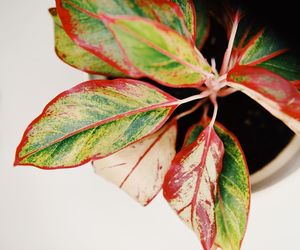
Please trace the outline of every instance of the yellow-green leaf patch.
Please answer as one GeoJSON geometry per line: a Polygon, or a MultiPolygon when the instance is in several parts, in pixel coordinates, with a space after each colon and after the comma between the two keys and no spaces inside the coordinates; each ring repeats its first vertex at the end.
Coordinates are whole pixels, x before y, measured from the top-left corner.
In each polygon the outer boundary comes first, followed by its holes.
{"type": "Polygon", "coordinates": [[[119,79],[115,80],[97,80],[85,82],[69,90],[62,93],[55,98],[46,106],[41,115],[32,122],[25,132],[22,140],[17,150],[15,165],[32,165],[43,168],[57,168],[78,166],[92,159],[101,158],[113,153],[142,138],[158,129],[166,120],[177,106],[176,99],[156,88],[150,85],[140,81],[124,79],[119,79]]]}

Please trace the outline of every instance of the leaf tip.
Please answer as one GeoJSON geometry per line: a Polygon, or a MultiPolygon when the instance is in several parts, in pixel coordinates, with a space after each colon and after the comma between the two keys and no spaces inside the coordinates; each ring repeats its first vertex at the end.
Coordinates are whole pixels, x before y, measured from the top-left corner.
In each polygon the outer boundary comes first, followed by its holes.
{"type": "Polygon", "coordinates": [[[49,13],[53,16],[57,16],[57,9],[54,7],[52,7],[48,9],[49,13]]]}

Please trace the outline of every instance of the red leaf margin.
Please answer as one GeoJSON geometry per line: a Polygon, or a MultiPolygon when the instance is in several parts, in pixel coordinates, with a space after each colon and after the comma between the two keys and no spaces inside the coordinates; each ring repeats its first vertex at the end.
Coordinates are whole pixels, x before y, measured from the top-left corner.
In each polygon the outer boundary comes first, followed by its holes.
{"type": "MultiPolygon", "coordinates": [[[[199,173],[197,173],[197,178],[194,193],[191,201],[185,206],[179,210],[175,210],[179,216],[181,212],[189,206],[191,206],[191,225],[194,230],[193,219],[195,210],[194,210],[197,206],[197,196],[199,192],[200,187],[200,183],[203,173],[206,159],[211,142],[214,138],[219,140],[215,143],[221,146],[220,156],[216,166],[217,177],[215,186],[211,183],[210,191],[212,196],[213,201],[216,198],[218,185],[218,181],[222,168],[223,164],[224,148],[223,143],[216,133],[212,126],[209,126],[201,132],[196,140],[187,146],[182,149],[175,157],[172,162],[171,166],[165,177],[163,185],[163,194],[165,198],[168,202],[177,197],[176,192],[181,189],[183,181],[173,183],[172,187],[169,186],[170,181],[173,179],[180,170],[182,166],[180,161],[190,154],[194,148],[198,146],[199,141],[202,137],[206,137],[208,132],[208,140],[204,138],[204,145],[203,154],[197,167],[189,171],[192,172],[199,168],[199,173]],[[175,187],[176,191],[173,191],[175,187]]],[[[202,245],[205,250],[210,250],[214,243],[217,232],[216,229],[216,223],[215,216],[212,224],[212,228],[207,229],[207,227],[210,223],[209,217],[204,208],[200,205],[200,210],[197,209],[196,213],[200,213],[204,224],[200,223],[201,233],[205,235],[209,235],[208,230],[211,230],[212,234],[210,237],[199,235],[202,245]]]]}
{"type": "MultiPolygon", "coordinates": [[[[45,170],[65,169],[74,168],[80,166],[89,162],[90,161],[100,159],[105,157],[101,157],[95,156],[87,159],[80,163],[70,167],[62,166],[54,167],[40,166],[32,164],[24,164],[19,162],[25,158],[29,155],[34,153],[38,151],[34,151],[26,155],[21,158],[18,156],[21,151],[23,146],[28,142],[28,137],[26,136],[33,126],[41,120],[46,113],[49,107],[53,104],[59,99],[72,93],[76,93],[81,91],[85,87],[95,88],[100,86],[111,86],[115,88],[123,88],[122,84],[126,82],[132,83],[137,85],[141,84],[148,87],[156,90],[167,98],[167,102],[165,103],[153,105],[152,106],[134,110],[108,118],[73,132],[68,135],[53,142],[49,146],[61,141],[69,137],[88,129],[117,119],[124,116],[133,115],[137,113],[146,111],[157,108],[163,107],[170,106],[171,108],[168,115],[150,134],[155,133],[167,120],[178,106],[179,104],[176,103],[177,99],[158,88],[148,83],[137,80],[118,78],[120,79],[108,80],[92,80],[81,83],[70,89],[63,92],[58,95],[47,104],[40,115],[33,120],[28,126],[24,132],[21,141],[18,146],[16,150],[15,156],[14,167],[19,166],[33,166],[45,170]]],[[[128,146],[144,138],[149,135],[149,134],[127,145],[128,146]]],[[[116,151],[104,156],[106,157],[112,154],[118,152],[116,151]]],[[[40,150],[44,148],[38,149],[40,150]]]]}
{"type": "MultiPolygon", "coordinates": [[[[135,21],[136,20],[143,20],[143,21],[152,25],[161,30],[165,31],[166,33],[171,32],[175,33],[188,43],[189,45],[195,49],[196,52],[197,48],[194,42],[188,39],[180,34],[176,31],[163,24],[159,22],[150,20],[146,18],[141,17],[129,16],[113,16],[102,13],[98,16],[101,20],[112,33],[123,54],[127,59],[129,61],[130,61],[126,55],[126,52],[121,43],[118,39],[115,33],[109,26],[110,23],[114,23],[118,21],[119,20],[123,19],[135,21]]],[[[175,85],[160,80],[150,75],[140,72],[140,73],[142,77],[147,77],[163,85],[168,87],[183,88],[197,88],[204,83],[206,79],[205,78],[201,81],[196,83],[190,84],[175,85]]],[[[188,65],[186,63],[182,63],[183,59],[182,61],[180,58],[174,58],[177,57],[173,55],[168,52],[165,53],[165,55],[187,67],[195,67],[192,64],[188,65]]],[[[202,56],[198,60],[203,60],[207,63],[206,59],[202,56]]],[[[134,67],[132,64],[131,65],[134,67]]],[[[209,73],[211,72],[206,72],[209,73]]]]}
{"type": "Polygon", "coordinates": [[[242,65],[234,67],[228,74],[227,77],[227,81],[240,84],[260,94],[274,102],[279,105],[282,111],[287,114],[299,120],[300,120],[300,94],[297,89],[292,83],[280,76],[262,67],[254,66],[246,66],[242,65]],[[273,93],[268,93],[266,88],[273,90],[273,93]],[[298,110],[294,109],[298,106],[298,110]],[[295,101],[294,103],[290,101],[295,101]]]}

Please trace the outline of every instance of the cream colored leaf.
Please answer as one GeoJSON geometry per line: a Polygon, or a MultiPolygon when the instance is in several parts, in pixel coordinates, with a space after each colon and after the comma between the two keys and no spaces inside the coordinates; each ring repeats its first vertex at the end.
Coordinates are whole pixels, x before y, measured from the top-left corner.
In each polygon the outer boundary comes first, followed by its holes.
{"type": "Polygon", "coordinates": [[[157,132],[110,156],[93,162],[94,169],[96,174],[101,176],[117,185],[132,197],[144,206],[148,205],[160,190],[166,173],[169,168],[176,153],[175,147],[176,145],[177,125],[176,123],[172,123],[165,126],[157,132]]]}

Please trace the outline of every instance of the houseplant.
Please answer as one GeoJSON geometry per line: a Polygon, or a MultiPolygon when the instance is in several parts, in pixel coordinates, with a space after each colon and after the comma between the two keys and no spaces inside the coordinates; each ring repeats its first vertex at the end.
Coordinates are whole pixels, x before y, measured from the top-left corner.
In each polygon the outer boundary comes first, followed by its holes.
{"type": "Polygon", "coordinates": [[[68,168],[78,166],[92,160],[98,172],[113,181],[144,205],[148,204],[162,187],[166,199],[179,215],[198,235],[204,248],[210,250],[214,244],[224,249],[239,249],[246,229],[250,198],[249,176],[245,159],[236,137],[216,121],[218,106],[217,97],[223,97],[239,90],[255,100],[275,116],[281,119],[299,135],[299,95],[297,89],[297,74],[291,74],[281,65],[286,64],[292,69],[291,57],[268,29],[255,31],[246,27],[239,11],[235,13],[233,23],[228,22],[230,32],[228,45],[221,68],[218,73],[213,59],[210,65],[196,47],[201,47],[207,37],[208,21],[206,13],[200,2],[180,1],[112,1],[108,4],[103,1],[92,1],[58,0],[57,9],[50,9],[56,23],[56,50],[60,58],[69,64],[89,73],[96,73],[109,76],[112,80],[96,80],[85,82],[59,95],[48,104],[41,115],[29,125],[17,150],[15,165],[31,165],[44,169],[68,168]],[[175,149],[177,129],[177,122],[199,108],[201,115],[196,119],[201,121],[191,126],[178,153],[175,149]],[[161,84],[174,88],[194,88],[197,93],[180,100],[151,84],[135,79],[146,76],[161,84]],[[193,101],[194,105],[191,109],[171,116],[176,107],[193,101]],[[210,100],[212,104],[212,116],[209,110],[210,100]]]}

